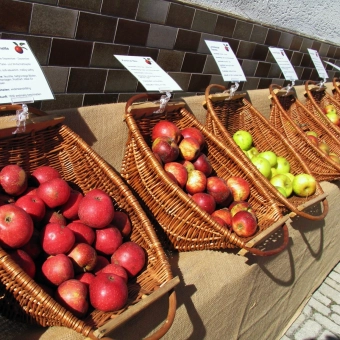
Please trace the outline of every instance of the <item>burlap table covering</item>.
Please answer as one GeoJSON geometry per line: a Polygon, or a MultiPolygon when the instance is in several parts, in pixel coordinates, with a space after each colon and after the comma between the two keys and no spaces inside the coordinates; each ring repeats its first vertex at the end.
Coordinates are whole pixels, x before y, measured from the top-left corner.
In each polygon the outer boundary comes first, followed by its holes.
{"type": "MultiPolygon", "coordinates": [[[[314,291],[340,259],[340,250],[338,244],[340,229],[338,225],[338,204],[340,197],[339,182],[322,182],[322,187],[328,194],[330,210],[324,221],[312,221],[297,217],[293,218],[290,224],[290,242],[288,248],[277,256],[268,258],[244,257],[237,255],[235,251],[202,251],[168,254],[174,275],[179,275],[181,282],[176,288],[178,305],[174,323],[163,339],[237,339],[241,340],[256,339],[279,339],[314,291]]],[[[83,138],[92,148],[106,159],[115,169],[120,170],[127,134],[127,129],[123,119],[125,103],[120,103],[58,111],[67,117],[65,123],[83,138]]],[[[110,334],[113,339],[140,339],[150,334],[166,319],[168,299],[163,298],[110,334]]],[[[1,334],[0,339],[57,340],[80,340],[84,338],[74,331],[61,327],[40,328],[17,323],[0,317],[1,334]]],[[[250,101],[259,111],[268,117],[270,111],[269,90],[248,91],[250,101]]],[[[204,96],[182,98],[190,109],[203,124],[205,119],[205,111],[202,106],[204,96]]],[[[299,98],[303,102],[303,94],[302,87],[295,87],[299,98]]],[[[320,204],[308,209],[319,215],[320,204]]]]}

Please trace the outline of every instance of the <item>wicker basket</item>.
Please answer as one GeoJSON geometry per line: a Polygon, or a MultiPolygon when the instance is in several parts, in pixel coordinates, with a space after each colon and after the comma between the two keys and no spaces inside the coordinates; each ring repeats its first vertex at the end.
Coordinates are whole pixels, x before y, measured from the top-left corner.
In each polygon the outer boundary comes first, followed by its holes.
{"type": "Polygon", "coordinates": [[[272,198],[279,204],[282,209],[283,213],[290,212],[291,216],[297,215],[312,220],[321,220],[328,214],[328,203],[326,199],[326,195],[318,182],[315,194],[309,198],[304,198],[293,195],[289,198],[286,198],[277,191],[274,187],[258,170],[234,141],[232,137],[235,132],[241,129],[249,131],[253,138],[253,145],[260,151],[270,150],[287,159],[291,166],[291,171],[293,174],[304,173],[312,174],[310,170],[302,158],[295,150],[291,144],[271,125],[267,119],[250,104],[245,98],[245,94],[236,94],[230,97],[224,86],[212,84],[206,88],[205,94],[207,111],[206,124],[208,130],[215,134],[227,147],[229,147],[256,176],[258,181],[272,198]],[[323,210],[321,214],[316,216],[302,211],[307,207],[321,201],[323,202],[323,210]],[[223,92],[219,94],[211,95],[210,93],[214,88],[223,92]]]}
{"type": "MultiPolygon", "coordinates": [[[[132,281],[128,283],[129,293],[129,299],[125,309],[112,313],[95,310],[85,319],[79,319],[62,307],[17,265],[4,250],[0,248],[0,313],[9,318],[43,326],[65,326],[93,339],[100,338],[145,308],[161,296],[168,294],[169,298],[169,306],[167,318],[164,323],[149,339],[158,339],[164,335],[171,326],[174,319],[176,308],[176,295],[173,289],[179,281],[177,277],[173,278],[168,260],[151,223],[137,200],[118,173],[114,170],[75,133],[63,123],[61,117],[54,118],[49,115],[48,120],[45,113],[32,110],[40,116],[31,118],[25,133],[11,134],[9,124],[5,124],[9,129],[1,131],[8,136],[0,138],[0,168],[8,164],[16,163],[23,167],[29,173],[39,166],[50,165],[57,169],[65,180],[70,181],[83,190],[84,194],[94,188],[102,189],[112,197],[116,211],[125,211],[130,218],[133,227],[130,239],[144,248],[147,254],[148,262],[146,268],[132,281]],[[47,120],[50,126],[46,128],[47,120]]],[[[18,109],[20,106],[0,106],[3,116],[5,111],[18,109]]]]}
{"type": "Polygon", "coordinates": [[[335,100],[340,103],[340,79],[336,77],[334,77],[333,80],[333,87],[332,92],[335,100]]]}
{"type": "Polygon", "coordinates": [[[142,94],[134,96],[127,102],[125,118],[129,131],[124,158],[122,163],[121,174],[144,203],[146,208],[153,217],[164,246],[172,250],[183,251],[235,249],[240,248],[261,256],[267,256],[279,253],[286,247],[288,240],[287,216],[283,216],[279,208],[262,187],[258,185],[255,177],[222,143],[206,130],[204,126],[185,107],[185,102],[173,103],[169,102],[164,112],[156,112],[158,106],[151,101],[158,100],[160,95],[142,94]],[[210,215],[199,208],[196,204],[178,185],[171,181],[151,150],[151,135],[153,126],[163,118],[173,122],[181,129],[191,126],[199,129],[205,137],[207,147],[205,151],[216,175],[226,179],[233,175],[245,178],[251,185],[250,202],[258,218],[258,233],[252,237],[246,238],[237,237],[234,233],[215,222],[210,215]],[[281,231],[281,226],[283,233],[283,244],[272,250],[262,250],[246,244],[256,239],[256,243],[263,241],[262,236],[268,237],[272,232],[281,231]]]}
{"type": "Polygon", "coordinates": [[[305,84],[305,102],[304,104],[307,108],[310,111],[326,126],[330,133],[334,134],[334,137],[340,140],[340,128],[331,122],[326,116],[323,111],[323,107],[329,104],[333,105],[340,114],[340,102],[336,100],[333,96],[328,93],[325,86],[320,87],[318,83],[314,81],[308,80],[305,84]]]}
{"type": "Polygon", "coordinates": [[[270,123],[288,140],[289,140],[296,150],[304,160],[310,169],[314,177],[319,181],[332,181],[340,178],[340,165],[330,158],[309,140],[305,132],[308,131],[314,131],[318,134],[319,139],[327,143],[333,152],[340,156],[340,141],[332,135],[324,124],[299,101],[293,91],[288,92],[278,85],[271,84],[269,88],[271,102],[270,123]]]}

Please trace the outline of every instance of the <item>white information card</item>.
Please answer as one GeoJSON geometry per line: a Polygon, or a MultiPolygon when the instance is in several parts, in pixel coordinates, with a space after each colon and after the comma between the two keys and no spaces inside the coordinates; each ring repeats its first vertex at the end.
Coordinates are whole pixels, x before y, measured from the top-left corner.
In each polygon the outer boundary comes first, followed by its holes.
{"type": "Polygon", "coordinates": [[[297,75],[290,61],[285,53],[283,49],[279,48],[269,47],[269,49],[280,68],[286,80],[294,81],[298,79],[297,75]]]}
{"type": "Polygon", "coordinates": [[[323,65],[323,64],[317,51],[312,49],[308,49],[310,48],[307,49],[310,56],[319,75],[319,77],[325,79],[329,77],[325,68],[323,65]]]}
{"type": "Polygon", "coordinates": [[[176,82],[150,57],[117,55],[114,55],[123,65],[128,71],[133,74],[144,87],[148,91],[183,91],[176,82]]]}
{"type": "Polygon", "coordinates": [[[219,42],[215,41],[205,40],[205,41],[215,60],[218,66],[224,81],[238,82],[242,81],[246,81],[246,78],[242,69],[233,51],[230,46],[227,42],[219,42]]]}
{"type": "Polygon", "coordinates": [[[50,100],[54,98],[44,74],[31,49],[26,41],[16,40],[0,40],[0,104],[10,104],[43,100],[50,100]]]}
{"type": "Polygon", "coordinates": [[[335,69],[340,70],[340,66],[338,66],[330,62],[326,61],[323,61],[326,63],[330,65],[335,68],[335,69]]]}

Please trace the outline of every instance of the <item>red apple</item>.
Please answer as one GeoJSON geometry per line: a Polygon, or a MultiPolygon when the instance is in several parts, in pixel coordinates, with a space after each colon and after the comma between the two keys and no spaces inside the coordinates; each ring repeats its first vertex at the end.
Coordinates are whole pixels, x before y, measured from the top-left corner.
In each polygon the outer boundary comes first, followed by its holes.
{"type": "Polygon", "coordinates": [[[74,268],[71,259],[67,255],[63,254],[58,254],[54,256],[49,256],[43,263],[41,269],[43,277],[46,282],[55,286],[58,286],[65,281],[74,278],[74,268]]]}
{"type": "Polygon", "coordinates": [[[219,204],[224,202],[232,196],[232,195],[231,191],[226,182],[223,178],[216,176],[211,176],[207,178],[207,180],[206,189],[207,193],[211,195],[215,200],[216,204],[219,204]]]}
{"type": "Polygon", "coordinates": [[[34,227],[32,219],[28,213],[21,208],[13,204],[7,204],[0,206],[0,246],[4,248],[20,248],[28,243],[33,234],[34,227]]]}
{"type": "Polygon", "coordinates": [[[29,186],[23,194],[26,195],[36,195],[37,187],[29,186]]]}
{"type": "Polygon", "coordinates": [[[183,138],[178,145],[180,157],[185,160],[193,161],[199,156],[200,152],[200,146],[199,142],[195,139],[191,137],[186,137],[188,138],[183,138]]]}
{"type": "Polygon", "coordinates": [[[37,168],[31,173],[31,177],[35,180],[36,184],[41,184],[50,180],[57,178],[61,178],[61,176],[59,172],[54,168],[50,166],[46,165],[47,166],[41,166],[37,168]]]}
{"type": "Polygon", "coordinates": [[[45,215],[46,209],[45,203],[44,202],[39,196],[32,194],[24,194],[26,195],[19,197],[14,204],[20,207],[28,213],[31,217],[35,225],[43,219],[45,215]]]}
{"type": "Polygon", "coordinates": [[[235,201],[230,204],[229,209],[232,216],[234,216],[237,212],[242,211],[247,211],[253,214],[256,219],[256,217],[255,213],[251,205],[248,201],[235,201]]]}
{"type": "Polygon", "coordinates": [[[198,129],[194,127],[186,127],[181,130],[181,134],[183,138],[191,137],[195,139],[199,142],[201,151],[205,145],[205,138],[202,132],[198,129]]]}
{"type": "Polygon", "coordinates": [[[75,236],[75,243],[87,243],[90,245],[92,245],[95,239],[95,230],[90,227],[79,221],[74,221],[67,224],[67,227],[71,229],[73,232],[75,236]]]}
{"type": "Polygon", "coordinates": [[[226,182],[232,193],[233,199],[236,201],[244,201],[248,199],[250,194],[250,185],[248,181],[241,177],[235,176],[233,176],[228,178],[226,182]]]}
{"type": "Polygon", "coordinates": [[[185,186],[185,190],[188,194],[192,195],[196,193],[203,192],[206,190],[207,178],[205,174],[202,171],[198,170],[193,170],[188,173],[188,177],[187,182],[185,186]]]}
{"type": "Polygon", "coordinates": [[[94,268],[96,264],[97,260],[97,253],[95,249],[90,245],[86,243],[77,243],[79,244],[75,244],[68,254],[68,255],[72,260],[73,265],[76,273],[78,273],[88,271],[92,271],[94,268]]]}
{"type": "Polygon", "coordinates": [[[188,175],[187,169],[181,164],[178,162],[169,162],[164,165],[164,169],[167,173],[171,173],[175,177],[178,184],[181,188],[184,188],[185,184],[187,183],[188,175]]]}
{"type": "Polygon", "coordinates": [[[131,241],[127,241],[122,244],[113,254],[111,257],[111,262],[119,265],[123,267],[127,272],[129,277],[133,277],[137,275],[143,268],[146,262],[146,255],[144,249],[135,242],[131,241]]]}
{"type": "Polygon", "coordinates": [[[210,162],[208,158],[205,154],[201,152],[197,158],[197,159],[193,161],[193,165],[196,170],[199,170],[203,172],[207,177],[210,176],[213,170],[210,162]]]}
{"type": "Polygon", "coordinates": [[[232,221],[232,217],[231,213],[229,209],[225,207],[225,208],[218,209],[214,211],[211,215],[213,217],[218,217],[222,219],[228,226],[230,229],[231,227],[232,221]]]}
{"type": "Polygon", "coordinates": [[[110,263],[101,270],[100,273],[108,273],[115,274],[123,278],[123,279],[127,284],[128,280],[128,275],[125,269],[121,266],[115,263],[110,263]]]}
{"type": "Polygon", "coordinates": [[[106,257],[102,255],[97,254],[97,261],[95,266],[92,270],[92,274],[93,273],[96,275],[105,267],[109,264],[110,264],[110,262],[107,257],[106,257]]]}
{"type": "Polygon", "coordinates": [[[211,215],[212,219],[216,221],[217,223],[226,228],[230,228],[229,227],[223,219],[218,216],[215,216],[211,215]]]}
{"type": "Polygon", "coordinates": [[[36,267],[34,262],[32,258],[24,251],[20,249],[15,249],[17,250],[10,251],[9,254],[15,263],[16,263],[32,278],[34,278],[36,271],[36,267]]]}
{"type": "Polygon", "coordinates": [[[55,298],[57,302],[75,315],[76,317],[81,318],[87,314],[89,306],[88,299],[88,288],[85,283],[75,279],[71,279],[64,282],[58,286],[55,298]]]}
{"type": "Polygon", "coordinates": [[[200,208],[205,211],[209,214],[211,214],[215,211],[216,207],[216,203],[214,197],[207,193],[196,193],[191,197],[200,208]]]}
{"type": "Polygon", "coordinates": [[[152,141],[156,140],[159,137],[168,137],[175,141],[175,144],[179,142],[181,138],[181,132],[179,129],[173,122],[165,120],[161,120],[153,127],[152,132],[152,141]]]}
{"type": "Polygon", "coordinates": [[[68,200],[65,204],[60,207],[60,210],[63,215],[66,219],[73,220],[78,219],[78,209],[80,200],[83,198],[83,194],[77,190],[71,189],[70,195],[68,200]]]}
{"type": "Polygon", "coordinates": [[[125,212],[121,211],[115,211],[114,217],[111,224],[120,230],[121,234],[122,234],[123,238],[127,238],[131,233],[132,229],[132,225],[128,215],[125,212]]]}
{"type": "Polygon", "coordinates": [[[128,300],[128,290],[127,285],[123,279],[119,276],[115,274],[107,273],[99,273],[92,282],[89,287],[89,292],[90,302],[93,307],[101,311],[107,312],[111,312],[116,311],[124,307],[128,300]]]}
{"type": "Polygon", "coordinates": [[[314,145],[317,146],[319,145],[319,141],[318,138],[313,135],[309,134],[310,135],[307,135],[308,140],[314,145]]]}
{"type": "Polygon", "coordinates": [[[24,169],[18,165],[14,164],[10,164],[3,167],[0,172],[0,184],[4,191],[8,194],[15,196],[21,195],[28,187],[27,180],[27,175],[24,169]]]}
{"type": "Polygon", "coordinates": [[[78,215],[80,220],[85,224],[93,228],[98,229],[103,228],[109,225],[114,218],[115,210],[111,197],[107,193],[100,189],[92,189],[82,198],[79,204],[78,215]]]}
{"type": "Polygon", "coordinates": [[[42,252],[42,247],[40,241],[40,232],[35,228],[34,227],[33,233],[29,241],[23,246],[20,249],[24,250],[33,260],[37,259],[38,257],[42,252]]]}
{"type": "Polygon", "coordinates": [[[177,143],[172,139],[170,137],[162,136],[157,138],[153,141],[151,148],[154,154],[159,156],[159,157],[163,163],[166,163],[174,161],[178,158],[179,154],[179,147],[177,143]]]}
{"type": "Polygon", "coordinates": [[[118,248],[123,242],[123,238],[121,233],[118,228],[112,226],[112,225],[108,225],[110,226],[104,228],[95,230],[95,235],[96,235],[94,243],[94,247],[97,252],[101,254],[108,255],[112,255],[118,248]]]}
{"type": "Polygon", "coordinates": [[[80,280],[78,281],[83,282],[89,289],[89,286],[93,281],[95,277],[95,275],[93,273],[89,272],[82,272],[84,273],[77,274],[75,277],[75,279],[80,280]]]}
{"type": "Polygon", "coordinates": [[[61,225],[57,223],[49,223],[44,226],[41,232],[41,241],[42,247],[45,252],[50,255],[55,255],[63,253],[64,254],[68,253],[74,245],[75,241],[75,235],[71,229],[61,225]]]}
{"type": "Polygon", "coordinates": [[[71,189],[68,183],[64,180],[60,178],[55,178],[50,180],[39,185],[37,189],[37,194],[45,203],[49,208],[55,208],[61,206],[67,202],[70,196],[71,189]]]}
{"type": "Polygon", "coordinates": [[[249,237],[255,234],[255,233],[257,229],[257,222],[252,213],[251,213],[247,211],[238,211],[232,218],[232,228],[235,233],[239,236],[244,237],[249,237]]]}
{"type": "Polygon", "coordinates": [[[337,112],[335,106],[332,104],[328,104],[323,108],[323,112],[326,114],[330,113],[334,113],[336,114],[337,112]]]}
{"type": "Polygon", "coordinates": [[[322,141],[320,142],[319,143],[319,148],[324,154],[329,155],[330,151],[330,148],[326,142],[322,141]]]}
{"type": "Polygon", "coordinates": [[[178,162],[184,166],[187,170],[188,173],[193,170],[195,170],[195,167],[192,162],[191,162],[187,160],[178,160],[178,162]]]}
{"type": "Polygon", "coordinates": [[[46,208],[46,211],[44,216],[40,224],[43,226],[49,223],[57,223],[64,226],[67,224],[67,220],[66,219],[61,213],[59,210],[52,209],[50,208],[46,208]]]}

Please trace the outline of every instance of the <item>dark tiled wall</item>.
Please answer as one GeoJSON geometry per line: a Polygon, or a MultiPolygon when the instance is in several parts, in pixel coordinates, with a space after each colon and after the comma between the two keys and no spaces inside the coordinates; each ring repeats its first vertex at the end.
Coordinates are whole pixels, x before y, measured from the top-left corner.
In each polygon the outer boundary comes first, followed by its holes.
{"type": "MultiPolygon", "coordinates": [[[[23,1],[0,0],[0,39],[27,40],[45,73],[57,100],[34,103],[44,110],[50,110],[125,101],[135,93],[145,91],[142,85],[115,59],[114,54],[142,56],[151,56],[184,90],[175,95],[181,96],[186,95],[202,94],[209,84],[214,83],[230,86],[224,82],[218,68],[205,43],[204,39],[229,42],[245,73],[247,81],[240,84],[240,89],[245,90],[269,87],[272,82],[283,86],[287,83],[268,49],[269,46],[284,48],[294,67],[299,78],[295,85],[300,85],[306,80],[320,80],[307,51],[307,47],[317,50],[322,58],[340,66],[340,47],[306,37],[245,21],[223,14],[181,4],[174,1],[150,0],[55,0],[23,1]]],[[[335,76],[339,77],[340,73],[327,66],[330,81],[335,76]]]]}

